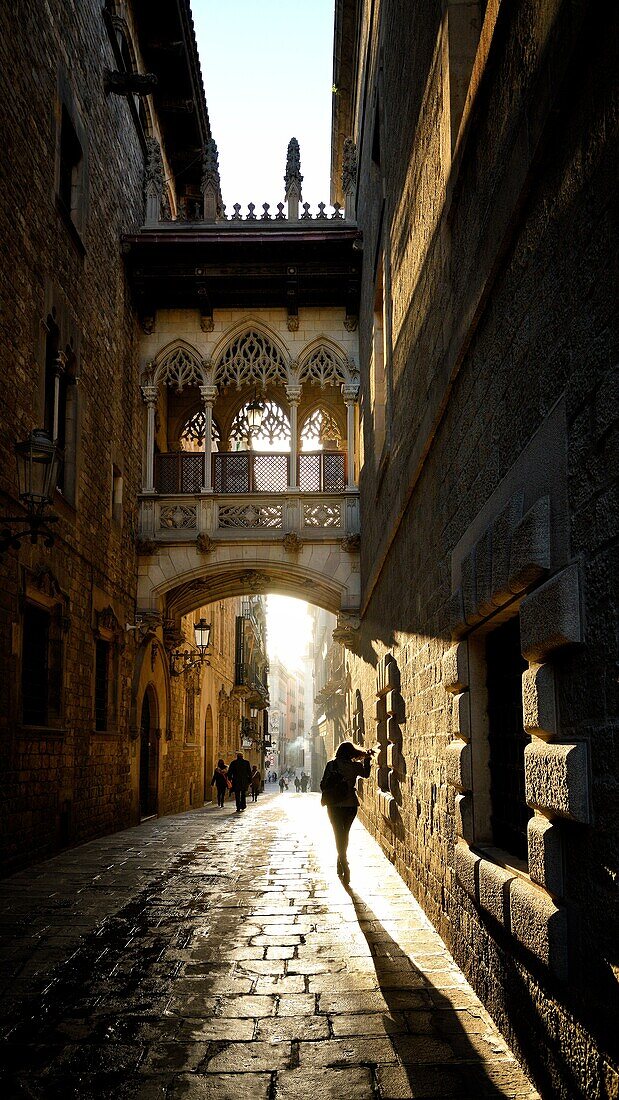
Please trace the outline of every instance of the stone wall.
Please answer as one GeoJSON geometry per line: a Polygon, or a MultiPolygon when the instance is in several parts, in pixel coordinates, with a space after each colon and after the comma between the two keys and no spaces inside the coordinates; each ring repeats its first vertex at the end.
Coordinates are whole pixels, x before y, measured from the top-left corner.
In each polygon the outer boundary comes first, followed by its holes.
{"type": "Polygon", "coordinates": [[[610,107],[611,42],[617,37],[582,4],[488,5],[454,155],[448,107],[449,43],[437,5],[417,4],[414,19],[401,1],[385,0],[373,25],[370,4],[361,5],[363,72],[358,72],[358,103],[364,102],[358,213],[364,236],[365,265],[359,331],[365,459],[361,477],[363,617],[355,655],[350,658],[353,690],[360,689],[365,717],[384,739],[378,773],[363,793],[363,815],[453,951],[545,1095],[567,1098],[617,1096],[619,1079],[610,1057],[616,1042],[610,1021],[617,1017],[611,868],[616,862],[618,783],[610,669],[616,657],[612,576],[614,494],[611,465],[614,408],[612,327],[615,315],[611,221],[617,116],[610,107]],[[528,867],[512,866],[487,851],[487,732],[483,647],[487,630],[519,611],[526,670],[523,679],[524,720],[532,741],[525,753],[526,799],[535,812],[528,826],[528,867]],[[391,324],[390,422],[383,454],[375,454],[369,380],[376,275],[381,255],[391,324]],[[384,658],[395,658],[401,701],[391,698],[384,658]],[[373,157],[377,101],[380,132],[379,162],[373,157]]]}
{"type": "Polygon", "coordinates": [[[5,10],[0,48],[0,115],[5,144],[0,173],[3,202],[0,209],[2,329],[0,372],[5,380],[0,427],[0,489],[3,510],[15,513],[13,444],[43,423],[45,324],[51,314],[59,327],[61,346],[72,345],[77,371],[77,482],[74,503],[57,495],[57,542],[52,550],[24,545],[18,553],[11,549],[0,563],[0,651],[4,656],[0,690],[0,757],[7,797],[2,816],[4,866],[11,867],[70,843],[128,824],[131,818],[129,715],[133,640],[118,637],[118,709],[114,730],[94,733],[94,634],[97,613],[109,605],[121,627],[133,621],[135,576],[133,524],[141,461],[137,339],[119,248],[120,235],[141,224],[143,155],[126,99],[104,94],[103,67],[116,68],[100,5],[93,0],[72,7],[55,0],[43,6],[29,1],[5,10]],[[64,697],[62,717],[54,728],[25,731],[21,725],[21,611],[26,584],[43,569],[54,577],[63,599],[64,697]],[[78,229],[58,205],[57,161],[62,102],[71,110],[83,149],[83,199],[78,229]],[[123,476],[122,514],[112,519],[112,463],[123,476]]]}

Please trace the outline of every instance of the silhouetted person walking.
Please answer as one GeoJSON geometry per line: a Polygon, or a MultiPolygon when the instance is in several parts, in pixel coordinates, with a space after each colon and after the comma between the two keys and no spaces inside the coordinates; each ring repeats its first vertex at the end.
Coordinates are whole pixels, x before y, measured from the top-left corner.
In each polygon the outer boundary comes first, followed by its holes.
{"type": "Polygon", "coordinates": [[[321,801],[327,808],[334,834],[337,852],[337,874],[346,885],[350,879],[350,871],[347,859],[349,832],[357,813],[359,803],[356,791],[356,784],[359,777],[370,777],[372,750],[366,750],[350,741],[344,741],[338,747],[334,759],[328,762],[320,785],[323,793],[321,801]]]}
{"type": "Polygon", "coordinates": [[[235,796],[237,812],[243,811],[246,807],[246,798],[247,790],[250,784],[251,776],[251,768],[249,762],[245,760],[242,753],[238,752],[236,758],[229,767],[228,772],[228,776],[232,783],[235,796]]]}
{"type": "Polygon", "coordinates": [[[215,785],[217,790],[217,804],[220,808],[224,806],[226,793],[230,786],[230,782],[228,779],[228,770],[223,759],[220,759],[214,772],[212,777],[211,786],[215,785]]]}

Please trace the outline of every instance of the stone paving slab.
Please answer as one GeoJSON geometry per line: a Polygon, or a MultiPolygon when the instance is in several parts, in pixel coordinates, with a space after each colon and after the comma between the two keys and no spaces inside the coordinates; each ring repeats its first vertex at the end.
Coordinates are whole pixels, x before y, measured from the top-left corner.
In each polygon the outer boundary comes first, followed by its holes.
{"type": "Polygon", "coordinates": [[[330,826],[316,796],[266,796],[241,815],[214,807],[153,821],[62,854],[0,883],[0,928],[3,944],[0,972],[0,1092],[4,1100],[26,1097],[44,1100],[276,1100],[330,1097],[339,1100],[410,1100],[497,1097],[528,1100],[538,1097],[445,947],[396,872],[357,821],[351,835],[351,887],[347,891],[337,879],[330,826]]]}

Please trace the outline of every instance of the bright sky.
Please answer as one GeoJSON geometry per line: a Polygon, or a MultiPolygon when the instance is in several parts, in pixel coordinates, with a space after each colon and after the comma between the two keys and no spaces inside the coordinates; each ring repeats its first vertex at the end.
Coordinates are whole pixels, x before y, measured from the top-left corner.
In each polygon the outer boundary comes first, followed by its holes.
{"type": "Polygon", "coordinates": [[[300,142],[303,201],[311,202],[313,213],[319,200],[329,204],[329,180],[334,0],[191,0],[213,137],[218,145],[223,196],[229,216],[235,202],[256,204],[258,217],[263,203],[270,202],[273,216],[277,202],[284,202],[284,176],[287,145],[292,136],[300,142]]]}
{"type": "Polygon", "coordinates": [[[308,644],[311,639],[312,621],[308,613],[308,606],[306,602],[285,596],[269,595],[267,599],[267,644],[269,657],[278,657],[288,669],[301,668],[301,658],[307,651],[308,644]]]}
{"type": "MultiPolygon", "coordinates": [[[[330,142],[334,0],[234,0],[191,0],[212,132],[218,146],[223,196],[230,215],[234,202],[241,202],[245,214],[248,201],[256,204],[258,217],[263,203],[270,202],[273,216],[277,202],[284,202],[284,178],[287,145],[293,135],[300,143],[303,200],[315,207],[319,201],[329,202],[330,142]]],[[[268,650],[290,668],[298,667],[311,637],[311,625],[306,602],[270,594],[267,605],[268,650]]]]}

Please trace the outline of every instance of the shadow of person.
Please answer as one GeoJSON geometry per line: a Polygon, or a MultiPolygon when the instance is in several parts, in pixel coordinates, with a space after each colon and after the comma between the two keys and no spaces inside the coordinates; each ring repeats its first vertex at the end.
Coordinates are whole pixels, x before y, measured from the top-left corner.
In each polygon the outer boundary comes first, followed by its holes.
{"type": "MultiPolygon", "coordinates": [[[[466,986],[442,990],[433,984],[427,972],[423,973],[415,966],[410,957],[389,934],[365,899],[348,886],[347,891],[352,901],[361,930],[369,946],[380,990],[387,1007],[382,1023],[402,1066],[378,1066],[380,1095],[388,1100],[436,1100],[440,1099],[479,1100],[483,1097],[532,1097],[536,1094],[505,1045],[491,1028],[472,991],[466,986]]],[[[435,945],[424,942],[420,931],[420,954],[435,951],[435,945]]]]}

